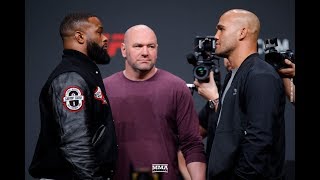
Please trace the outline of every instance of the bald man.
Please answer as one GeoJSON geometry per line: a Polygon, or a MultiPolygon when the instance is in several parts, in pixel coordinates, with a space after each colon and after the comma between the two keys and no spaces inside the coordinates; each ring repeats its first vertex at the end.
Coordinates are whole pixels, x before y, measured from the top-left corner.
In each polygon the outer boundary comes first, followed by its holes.
{"type": "Polygon", "coordinates": [[[104,79],[104,83],[112,108],[112,113],[114,118],[119,148],[119,155],[115,177],[116,180],[127,180],[135,177],[149,174],[150,178],[166,180],[178,180],[180,172],[178,167],[177,154],[179,148],[186,159],[187,169],[192,179],[197,180],[204,180],[206,167],[204,149],[198,126],[199,122],[191,93],[184,80],[166,71],[155,66],[157,59],[158,46],[156,34],[151,28],[145,25],[135,25],[126,31],[121,48],[122,55],[125,60],[125,69],[110,76],[104,79]]]}
{"type": "Polygon", "coordinates": [[[215,53],[219,56],[228,59],[231,73],[226,78],[221,92],[219,95],[214,80],[207,83],[195,81],[195,86],[202,90],[200,95],[207,100],[215,103],[210,107],[212,111],[216,111],[216,116],[209,119],[207,148],[208,156],[208,164],[207,179],[222,180],[247,179],[278,179],[282,177],[285,157],[285,123],[284,119],[285,101],[286,96],[281,78],[272,66],[260,58],[257,52],[257,44],[260,28],[260,23],[258,18],[254,13],[241,9],[232,9],[224,13],[220,18],[216,28],[217,30],[215,35],[216,41],[215,53]]]}

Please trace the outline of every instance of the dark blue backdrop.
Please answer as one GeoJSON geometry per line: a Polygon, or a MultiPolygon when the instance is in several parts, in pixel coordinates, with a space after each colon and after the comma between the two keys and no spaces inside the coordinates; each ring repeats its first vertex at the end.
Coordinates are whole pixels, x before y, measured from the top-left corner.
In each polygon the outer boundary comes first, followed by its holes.
{"type": "MultiPolygon", "coordinates": [[[[263,57],[263,42],[265,38],[278,37],[280,41],[279,48],[295,50],[295,0],[270,0],[266,1],[248,0],[229,1],[219,0],[177,1],[168,1],[164,0],[160,1],[140,0],[135,1],[125,0],[120,1],[104,0],[87,1],[83,0],[71,0],[67,1],[61,0],[48,1],[26,0],[25,5],[25,103],[25,179],[32,179],[28,174],[27,169],[31,161],[39,131],[40,125],[38,102],[38,97],[42,86],[50,73],[60,60],[62,51],[62,45],[59,33],[59,25],[61,20],[68,12],[81,10],[90,11],[100,16],[105,28],[106,33],[111,35],[110,42],[115,44],[119,41],[113,35],[124,33],[127,28],[136,24],[145,24],[154,29],[158,37],[159,49],[157,66],[167,70],[181,77],[187,82],[191,83],[193,78],[192,73],[192,65],[188,64],[185,56],[192,51],[194,37],[198,35],[214,35],[215,31],[215,27],[221,14],[225,11],[232,8],[242,8],[247,9],[257,14],[260,19],[262,28],[259,41],[259,52],[263,57]]],[[[287,101],[286,114],[286,160],[295,160],[295,111],[293,106],[287,101]]],[[[107,76],[124,68],[124,62],[118,49],[109,66],[100,66],[103,76],[107,76]]],[[[205,102],[195,92],[194,96],[195,104],[198,110],[202,107],[205,102]]],[[[225,71],[221,60],[221,66],[222,78],[224,78],[225,71]]]]}

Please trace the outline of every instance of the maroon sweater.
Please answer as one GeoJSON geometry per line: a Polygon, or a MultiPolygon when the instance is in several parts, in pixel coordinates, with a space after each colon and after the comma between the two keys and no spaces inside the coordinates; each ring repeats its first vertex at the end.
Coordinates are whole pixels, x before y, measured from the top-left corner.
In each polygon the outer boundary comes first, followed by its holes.
{"type": "Polygon", "coordinates": [[[199,122],[192,96],[185,82],[180,78],[164,70],[158,70],[157,73],[151,78],[145,81],[132,81],[125,78],[122,71],[114,74],[104,79],[104,83],[111,107],[115,123],[119,152],[115,179],[128,180],[133,171],[139,169],[143,168],[151,171],[153,164],[168,164],[168,172],[159,174],[163,180],[174,180],[178,179],[179,170],[177,156],[178,149],[180,148],[185,157],[187,164],[191,162],[205,162],[204,147],[199,131],[199,122]]]}

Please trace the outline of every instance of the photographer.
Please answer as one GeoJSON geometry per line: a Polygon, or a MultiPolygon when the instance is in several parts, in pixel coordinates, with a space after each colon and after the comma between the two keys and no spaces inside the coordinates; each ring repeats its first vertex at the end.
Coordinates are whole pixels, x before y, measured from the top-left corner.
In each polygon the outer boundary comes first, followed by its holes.
{"type": "Polygon", "coordinates": [[[295,58],[294,52],[292,50],[288,49],[284,51],[279,51],[275,48],[278,46],[278,39],[276,38],[265,39],[265,61],[269,63],[279,74],[283,81],[286,95],[292,104],[295,104],[295,87],[293,81],[293,79],[295,75],[295,66],[294,62],[295,58]]]}
{"type": "Polygon", "coordinates": [[[279,69],[278,72],[282,78],[283,80],[284,85],[286,94],[290,101],[291,102],[294,104],[295,104],[295,86],[293,80],[293,79],[295,76],[295,64],[291,61],[289,59],[285,59],[285,63],[289,66],[287,68],[279,69]]]}

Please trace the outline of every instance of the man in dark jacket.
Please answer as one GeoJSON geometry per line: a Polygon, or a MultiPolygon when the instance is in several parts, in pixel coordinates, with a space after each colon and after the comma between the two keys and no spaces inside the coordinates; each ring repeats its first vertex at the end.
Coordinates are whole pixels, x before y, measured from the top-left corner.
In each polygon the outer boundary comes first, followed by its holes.
{"type": "Polygon", "coordinates": [[[73,13],[65,17],[60,26],[60,34],[62,38],[64,48],[61,62],[50,75],[41,92],[39,99],[41,118],[41,128],[39,137],[32,162],[29,168],[30,175],[36,178],[55,179],[55,180],[88,179],[100,180],[111,179],[112,177],[118,150],[116,140],[115,130],[109,102],[107,98],[101,75],[99,70],[96,64],[109,64],[110,58],[106,51],[108,39],[103,34],[103,26],[97,16],[85,13],[73,13]]]}
{"type": "Polygon", "coordinates": [[[260,28],[260,23],[258,17],[251,12],[241,9],[235,9],[225,12],[220,18],[217,27],[217,31],[215,35],[216,43],[215,54],[221,57],[227,58],[230,62],[231,70],[226,77],[221,93],[219,94],[211,73],[209,83],[203,83],[196,80],[194,83],[198,90],[199,94],[209,101],[212,111],[216,111],[213,118],[209,120],[208,129],[208,142],[207,146],[209,154],[208,160],[207,179],[222,180],[237,180],[241,179],[250,180],[259,180],[280,179],[283,174],[283,170],[285,157],[285,127],[284,114],[286,99],[283,84],[279,75],[273,67],[265,61],[260,58],[257,52],[257,44],[260,28]]]}

